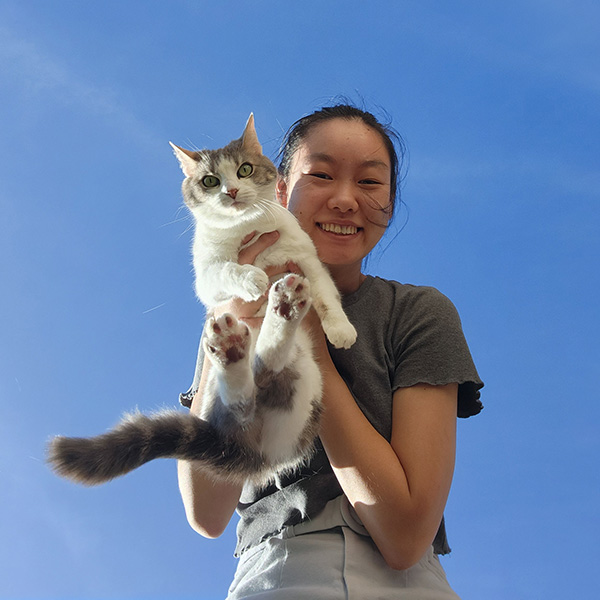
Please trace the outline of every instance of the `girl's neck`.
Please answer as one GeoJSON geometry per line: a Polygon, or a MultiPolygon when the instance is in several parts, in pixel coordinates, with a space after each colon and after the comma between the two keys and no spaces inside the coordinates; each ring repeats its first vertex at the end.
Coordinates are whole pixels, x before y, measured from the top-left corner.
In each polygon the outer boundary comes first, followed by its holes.
{"type": "Polygon", "coordinates": [[[356,291],[367,277],[360,271],[360,266],[357,268],[349,268],[348,265],[327,265],[328,268],[335,282],[338,289],[342,295],[346,295],[356,291]]]}

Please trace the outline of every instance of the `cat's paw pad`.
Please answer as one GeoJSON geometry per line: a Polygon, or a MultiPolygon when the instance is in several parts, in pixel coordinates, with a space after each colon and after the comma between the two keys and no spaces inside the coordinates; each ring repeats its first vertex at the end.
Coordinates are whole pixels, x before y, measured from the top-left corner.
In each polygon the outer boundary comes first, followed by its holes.
{"type": "Polygon", "coordinates": [[[341,321],[336,319],[336,320],[330,320],[322,324],[327,338],[332,345],[336,348],[348,349],[354,344],[357,338],[357,333],[353,325],[348,320],[341,321]]]}
{"type": "Polygon", "coordinates": [[[245,265],[243,277],[240,282],[239,297],[246,301],[251,301],[259,299],[268,289],[269,281],[268,277],[264,271],[252,265],[245,265]]]}
{"type": "Polygon", "coordinates": [[[276,314],[286,320],[298,320],[304,317],[310,307],[310,287],[307,279],[297,274],[292,273],[285,276],[272,286],[269,296],[269,305],[276,314]]]}
{"type": "Polygon", "coordinates": [[[236,319],[233,315],[226,313],[217,318],[213,317],[209,318],[206,324],[203,343],[205,351],[210,358],[223,366],[238,362],[247,357],[249,347],[251,342],[250,331],[246,324],[236,319]]]}

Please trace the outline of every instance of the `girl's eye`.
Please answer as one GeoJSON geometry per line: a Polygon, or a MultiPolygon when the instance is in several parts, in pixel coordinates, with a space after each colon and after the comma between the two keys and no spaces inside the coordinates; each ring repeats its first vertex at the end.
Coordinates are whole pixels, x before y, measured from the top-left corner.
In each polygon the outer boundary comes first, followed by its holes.
{"type": "Polygon", "coordinates": [[[220,180],[216,177],[211,175],[207,175],[202,178],[202,184],[207,188],[214,188],[220,185],[220,180]]]}
{"type": "Polygon", "coordinates": [[[311,176],[314,177],[321,179],[328,180],[332,179],[331,178],[328,174],[320,172],[313,172],[315,173],[310,173],[311,176]]]}
{"type": "Polygon", "coordinates": [[[379,181],[371,179],[363,179],[365,180],[361,180],[360,183],[370,185],[375,185],[379,184],[379,181]]]}
{"type": "Polygon", "coordinates": [[[237,172],[238,177],[243,178],[245,178],[251,175],[253,171],[253,166],[249,163],[243,163],[239,168],[237,172]]]}

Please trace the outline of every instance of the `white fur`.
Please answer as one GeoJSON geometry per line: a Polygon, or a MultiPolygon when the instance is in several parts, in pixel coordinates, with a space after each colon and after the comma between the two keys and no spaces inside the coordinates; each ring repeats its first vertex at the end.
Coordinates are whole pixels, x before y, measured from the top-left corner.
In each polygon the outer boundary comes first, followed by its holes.
{"type": "Polygon", "coordinates": [[[302,350],[295,352],[292,359],[298,370],[302,375],[296,382],[294,394],[296,399],[292,412],[272,411],[266,416],[263,424],[262,451],[275,463],[293,459],[297,441],[313,411],[312,400],[316,398],[320,399],[322,394],[322,379],[318,367],[310,354],[306,354],[303,349],[310,348],[310,341],[302,330],[297,331],[298,346],[302,350]]]}
{"type": "MultiPolygon", "coordinates": [[[[345,315],[341,306],[339,294],[327,270],[320,261],[311,239],[302,229],[293,215],[274,200],[274,185],[271,198],[254,199],[250,206],[237,208],[226,206],[225,210],[234,214],[222,214],[216,219],[215,205],[223,206],[221,198],[212,199],[192,209],[196,224],[193,248],[193,261],[196,279],[195,286],[198,297],[209,309],[235,296],[248,301],[258,299],[268,288],[268,279],[263,269],[269,266],[283,265],[292,260],[310,281],[313,304],[320,318],[327,337],[334,346],[348,348],[353,344],[357,333],[345,315]],[[237,260],[243,238],[255,231],[260,234],[277,230],[280,238],[259,255],[253,265],[238,265],[237,260]],[[233,217],[238,219],[237,223],[230,222],[233,217]]],[[[247,198],[250,203],[253,190],[246,188],[246,182],[241,179],[237,199],[247,198]]]]}

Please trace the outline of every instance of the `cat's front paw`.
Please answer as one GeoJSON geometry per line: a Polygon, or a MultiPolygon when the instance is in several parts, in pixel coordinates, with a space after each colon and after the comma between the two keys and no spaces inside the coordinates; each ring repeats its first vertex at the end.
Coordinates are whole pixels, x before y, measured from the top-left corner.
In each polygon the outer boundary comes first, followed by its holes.
{"type": "Polygon", "coordinates": [[[259,299],[267,290],[269,285],[269,281],[268,277],[264,271],[252,265],[244,265],[240,283],[239,297],[246,301],[251,301],[259,299]]]}
{"type": "Polygon", "coordinates": [[[271,289],[269,293],[269,307],[279,316],[288,321],[302,319],[308,311],[310,307],[310,287],[307,279],[297,274],[291,273],[279,280],[271,289]]]}
{"type": "Polygon", "coordinates": [[[203,341],[204,349],[208,357],[212,360],[213,364],[217,364],[223,367],[247,358],[249,349],[251,342],[250,330],[246,324],[237,320],[232,314],[226,313],[217,318],[213,317],[209,318],[206,324],[203,341]]]}
{"type": "Polygon", "coordinates": [[[325,322],[322,323],[325,334],[330,343],[336,348],[348,349],[354,344],[357,338],[357,332],[353,325],[345,318],[343,320],[339,319],[329,319],[325,322]]]}

